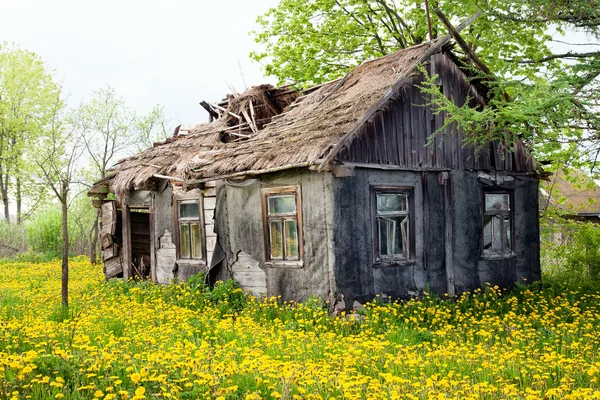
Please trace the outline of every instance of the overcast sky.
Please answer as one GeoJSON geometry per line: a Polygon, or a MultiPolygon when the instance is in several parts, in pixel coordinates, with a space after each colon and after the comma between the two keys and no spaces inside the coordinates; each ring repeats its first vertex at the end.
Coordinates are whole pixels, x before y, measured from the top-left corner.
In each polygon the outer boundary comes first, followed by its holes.
{"type": "MultiPolygon", "coordinates": [[[[189,126],[207,120],[207,114],[198,104],[200,100],[219,101],[232,87],[241,92],[245,87],[267,82],[274,83],[274,78],[263,78],[261,66],[249,60],[248,53],[257,47],[247,32],[256,28],[256,18],[278,4],[279,0],[227,0],[223,1],[187,0],[0,0],[0,41],[14,42],[21,47],[39,54],[55,72],[70,95],[69,102],[74,105],[89,97],[94,90],[111,84],[138,113],[146,113],[156,104],[162,104],[173,128],[179,123],[189,126]]],[[[555,51],[569,50],[569,46],[557,44],[555,51]]]]}
{"type": "Polygon", "coordinates": [[[0,0],[0,41],[13,42],[23,48],[38,54],[55,70],[55,74],[70,94],[69,104],[75,105],[90,96],[93,91],[107,85],[112,85],[136,112],[146,113],[156,104],[164,105],[166,115],[174,126],[181,122],[186,126],[207,121],[207,114],[198,104],[200,100],[217,101],[230,92],[229,85],[242,92],[245,88],[244,81],[250,86],[266,82],[274,83],[274,79],[263,77],[261,66],[248,58],[249,52],[257,48],[248,32],[256,28],[256,17],[278,4],[279,0],[229,0],[223,1],[189,0],[0,0]]]}

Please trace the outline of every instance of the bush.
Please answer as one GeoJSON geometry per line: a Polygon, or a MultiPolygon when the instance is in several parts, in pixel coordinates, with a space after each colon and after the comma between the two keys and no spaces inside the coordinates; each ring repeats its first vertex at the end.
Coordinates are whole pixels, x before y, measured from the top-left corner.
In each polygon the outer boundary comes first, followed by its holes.
{"type": "Polygon", "coordinates": [[[589,222],[574,221],[557,218],[550,221],[542,221],[542,240],[541,253],[543,273],[553,280],[557,279],[575,284],[585,284],[591,282],[596,282],[600,280],[600,226],[589,222]]]}
{"type": "Polygon", "coordinates": [[[14,257],[19,253],[25,251],[27,248],[26,232],[23,226],[12,223],[8,223],[4,220],[0,220],[0,258],[10,258],[14,257]]]}

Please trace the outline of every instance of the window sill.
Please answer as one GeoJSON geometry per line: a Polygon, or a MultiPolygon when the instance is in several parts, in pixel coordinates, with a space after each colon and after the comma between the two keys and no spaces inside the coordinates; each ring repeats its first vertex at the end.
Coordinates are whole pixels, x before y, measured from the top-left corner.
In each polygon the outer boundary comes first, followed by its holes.
{"type": "Polygon", "coordinates": [[[480,260],[488,261],[499,260],[508,260],[516,258],[516,254],[512,251],[505,251],[503,252],[488,252],[484,253],[480,256],[480,260]]]}
{"type": "Polygon", "coordinates": [[[206,266],[206,262],[205,260],[197,259],[177,259],[176,262],[178,264],[190,265],[201,266],[206,266]]]}
{"type": "Polygon", "coordinates": [[[302,261],[267,261],[266,263],[265,261],[265,266],[269,268],[287,268],[296,269],[303,268],[304,266],[304,262],[302,261]]]}
{"type": "Polygon", "coordinates": [[[383,269],[388,268],[398,267],[402,267],[414,265],[416,264],[416,260],[397,260],[391,263],[381,262],[376,262],[373,264],[373,268],[383,269]]]}

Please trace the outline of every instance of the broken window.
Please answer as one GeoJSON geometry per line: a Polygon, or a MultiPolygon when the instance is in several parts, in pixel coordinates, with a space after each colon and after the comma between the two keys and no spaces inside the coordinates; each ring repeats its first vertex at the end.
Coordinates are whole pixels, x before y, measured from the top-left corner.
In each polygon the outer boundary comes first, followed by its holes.
{"type": "Polygon", "coordinates": [[[484,199],[483,228],[483,254],[486,255],[511,253],[513,245],[513,221],[511,203],[511,193],[507,191],[501,192],[484,192],[484,199]]]}
{"type": "Polygon", "coordinates": [[[375,243],[376,259],[375,261],[381,263],[392,263],[396,261],[406,260],[410,259],[412,246],[411,227],[411,190],[399,188],[388,188],[384,189],[376,189],[375,193],[376,211],[375,243]]]}
{"type": "Polygon", "coordinates": [[[300,199],[298,187],[293,187],[273,188],[263,189],[263,208],[265,228],[265,237],[267,256],[267,260],[296,261],[301,260],[302,256],[301,223],[300,199]]]}
{"type": "Polygon", "coordinates": [[[178,259],[203,259],[203,239],[201,198],[194,199],[179,199],[176,203],[177,207],[176,212],[178,228],[177,232],[178,234],[178,259]]]}

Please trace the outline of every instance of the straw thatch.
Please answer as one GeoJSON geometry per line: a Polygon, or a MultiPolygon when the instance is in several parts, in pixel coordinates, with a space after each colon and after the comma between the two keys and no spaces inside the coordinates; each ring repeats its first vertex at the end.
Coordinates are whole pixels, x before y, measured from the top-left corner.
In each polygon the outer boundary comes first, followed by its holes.
{"type": "MultiPolygon", "coordinates": [[[[323,85],[298,98],[293,104],[269,123],[261,125],[263,129],[252,135],[224,135],[233,124],[232,115],[224,116],[209,124],[197,125],[189,135],[175,137],[162,144],[121,161],[117,167],[112,183],[113,189],[117,192],[143,186],[155,175],[175,177],[184,180],[218,178],[234,175],[238,173],[253,173],[314,165],[322,161],[335,144],[361,119],[372,105],[378,102],[394,84],[414,71],[415,63],[423,57],[431,46],[427,43],[399,51],[375,60],[364,63],[354,69],[343,79],[323,85]],[[230,136],[235,136],[238,140],[232,142],[230,136]]],[[[262,112],[270,108],[264,98],[264,86],[263,90],[255,88],[230,101],[229,109],[235,114],[248,105],[250,99],[264,107],[262,112]]],[[[273,109],[265,113],[271,118],[273,109]]]]}

